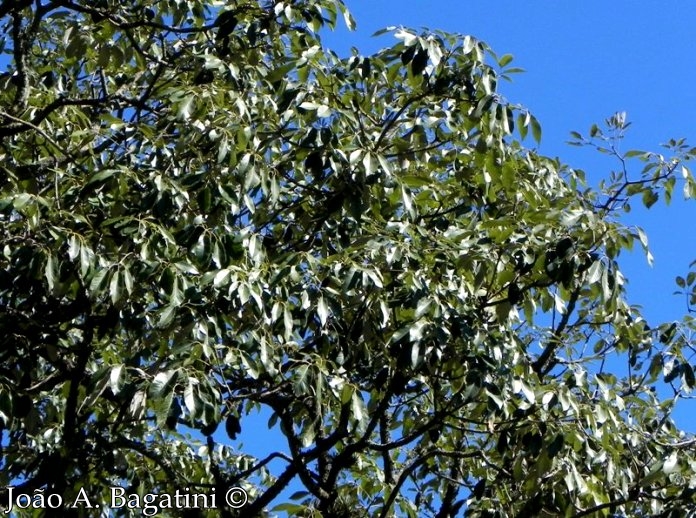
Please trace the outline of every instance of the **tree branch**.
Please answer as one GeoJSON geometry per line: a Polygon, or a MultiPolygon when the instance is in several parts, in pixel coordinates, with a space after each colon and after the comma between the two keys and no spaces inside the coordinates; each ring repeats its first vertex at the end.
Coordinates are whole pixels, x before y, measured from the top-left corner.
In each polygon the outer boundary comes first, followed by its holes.
{"type": "Polygon", "coordinates": [[[436,449],[425,453],[412,462],[408,467],[403,470],[394,488],[390,491],[389,495],[378,518],[386,518],[389,514],[391,508],[399,494],[401,488],[411,474],[422,465],[426,463],[432,457],[440,456],[460,459],[477,457],[482,455],[482,451],[467,452],[469,453],[442,450],[436,449]]]}
{"type": "Polygon", "coordinates": [[[565,313],[555,330],[548,344],[540,356],[532,364],[533,369],[540,379],[547,375],[557,362],[550,361],[552,356],[561,344],[561,335],[567,326],[571,315],[573,312],[580,294],[580,285],[572,291],[572,293],[565,313]]]}

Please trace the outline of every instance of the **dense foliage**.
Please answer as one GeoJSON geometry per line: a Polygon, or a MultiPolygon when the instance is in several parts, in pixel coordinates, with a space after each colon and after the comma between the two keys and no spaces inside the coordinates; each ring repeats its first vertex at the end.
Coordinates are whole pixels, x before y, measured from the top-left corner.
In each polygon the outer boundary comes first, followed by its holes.
{"type": "MultiPolygon", "coordinates": [[[[619,217],[635,198],[650,206],[680,184],[688,197],[696,187],[684,161],[696,153],[680,141],[671,143],[667,156],[640,152],[619,153],[614,145],[628,125],[621,113],[575,140],[615,155],[619,168],[598,190],[588,188],[581,173],[521,145],[541,138],[537,119],[498,94],[497,82],[518,71],[474,37],[389,28],[397,43],[373,55],[340,57],[321,45],[321,27],[355,23],[339,0],[299,0],[280,2],[189,0],[2,0],[0,8],[0,240],[0,424],[2,428],[1,483],[26,494],[38,489],[73,500],[81,490],[107,506],[111,484],[139,492],[209,491],[242,485],[250,496],[243,517],[285,511],[294,516],[675,516],[696,509],[694,439],[678,430],[669,417],[676,400],[694,385],[688,321],[650,326],[624,298],[625,281],[616,263],[621,250],[648,243],[641,230],[623,225],[619,217]],[[237,442],[250,414],[261,409],[271,416],[267,457],[253,458],[237,442]]],[[[677,279],[688,296],[696,277],[677,279]]],[[[96,517],[98,509],[71,510],[96,517]]],[[[235,515],[222,509],[209,515],[235,515]]]]}

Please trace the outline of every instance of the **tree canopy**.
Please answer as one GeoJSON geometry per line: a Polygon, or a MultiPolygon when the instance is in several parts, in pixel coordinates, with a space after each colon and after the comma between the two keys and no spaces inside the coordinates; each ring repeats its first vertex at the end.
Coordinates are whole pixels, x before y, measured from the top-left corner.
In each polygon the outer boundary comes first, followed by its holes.
{"type": "MultiPolygon", "coordinates": [[[[372,55],[339,56],[321,44],[320,33],[338,23],[355,24],[341,0],[254,1],[2,0],[0,4],[0,312],[0,371],[1,483],[25,494],[60,494],[70,503],[83,491],[96,503],[108,507],[110,485],[141,493],[217,492],[219,510],[181,510],[187,516],[376,516],[678,516],[696,508],[694,438],[680,430],[670,417],[676,401],[695,386],[689,320],[649,324],[628,300],[617,260],[621,251],[648,244],[644,232],[621,221],[630,204],[669,200],[676,186],[690,197],[696,186],[686,163],[696,152],[682,141],[671,141],[665,154],[617,150],[628,123],[620,112],[574,140],[615,156],[617,168],[598,189],[587,186],[583,173],[533,150],[542,128],[531,113],[501,96],[497,84],[520,70],[474,37],[389,27],[394,44],[372,55]],[[268,428],[280,438],[261,459],[237,447],[247,417],[261,409],[270,414],[268,428]],[[229,487],[244,487],[249,500],[241,510],[224,507],[223,496],[229,487]],[[285,499],[290,487],[304,488],[285,499]]],[[[692,304],[696,272],[676,281],[692,304]]],[[[102,510],[82,506],[65,512],[98,517],[102,510]]]]}

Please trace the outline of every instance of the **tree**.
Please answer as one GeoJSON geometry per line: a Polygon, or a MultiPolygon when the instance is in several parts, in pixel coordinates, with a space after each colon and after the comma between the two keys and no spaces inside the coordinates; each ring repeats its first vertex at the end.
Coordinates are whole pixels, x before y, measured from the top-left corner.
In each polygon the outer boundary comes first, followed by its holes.
{"type": "MultiPolygon", "coordinates": [[[[538,142],[542,129],[532,114],[500,96],[496,83],[515,72],[509,55],[497,56],[480,40],[445,33],[390,29],[398,43],[373,55],[341,58],[320,44],[321,27],[354,21],[340,0],[300,0],[281,2],[184,0],[175,2],[50,0],[2,1],[0,45],[7,56],[0,94],[0,215],[3,249],[0,259],[0,424],[2,428],[2,485],[15,485],[15,494],[60,494],[70,503],[83,493],[104,507],[110,503],[109,486],[121,486],[131,493],[216,492],[220,509],[199,514],[234,516],[237,510],[221,507],[226,488],[242,486],[249,496],[243,516],[266,516],[272,508],[297,516],[678,516],[695,509],[693,437],[680,431],[669,416],[677,399],[696,384],[689,360],[691,320],[650,326],[624,296],[625,280],[616,264],[620,252],[639,242],[649,255],[645,233],[622,223],[619,217],[637,195],[648,208],[681,182],[687,195],[694,194],[695,182],[685,164],[696,152],[682,141],[671,141],[669,157],[647,152],[618,153],[615,144],[629,124],[620,113],[576,141],[614,154],[620,167],[599,190],[587,187],[582,173],[523,146],[528,135],[538,142]],[[247,416],[262,407],[273,415],[268,424],[288,446],[258,459],[234,447],[247,416]],[[293,483],[305,488],[286,501],[277,497],[293,483]],[[645,163],[637,175],[631,160],[645,163]]],[[[696,273],[676,280],[691,301],[696,273]]],[[[101,512],[84,506],[63,511],[89,516],[101,512]]]]}

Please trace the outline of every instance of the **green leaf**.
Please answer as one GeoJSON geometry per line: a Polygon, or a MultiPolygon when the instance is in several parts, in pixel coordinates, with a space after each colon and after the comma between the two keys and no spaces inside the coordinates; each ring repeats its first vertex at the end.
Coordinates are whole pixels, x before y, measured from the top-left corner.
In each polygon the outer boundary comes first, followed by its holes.
{"type": "Polygon", "coordinates": [[[185,121],[190,119],[195,108],[195,100],[193,94],[188,94],[190,95],[185,96],[183,100],[179,103],[177,113],[178,118],[185,121]]]}
{"type": "Polygon", "coordinates": [[[129,269],[128,266],[125,266],[122,271],[124,284],[127,294],[131,295],[133,291],[133,278],[129,269]]]}
{"type": "Polygon", "coordinates": [[[598,282],[602,279],[604,268],[602,261],[596,260],[598,261],[594,261],[587,272],[587,284],[594,284],[598,282]]]}
{"type": "Polygon", "coordinates": [[[160,328],[165,328],[169,326],[172,322],[176,313],[176,305],[172,303],[164,307],[159,313],[159,319],[157,325],[160,328]]]}
{"type": "Polygon", "coordinates": [[[266,76],[266,80],[272,83],[280,80],[286,77],[295,67],[295,62],[291,62],[278,67],[273,70],[266,76]]]}
{"type": "Polygon", "coordinates": [[[315,440],[315,432],[313,424],[309,423],[304,427],[300,436],[300,441],[303,447],[307,448],[311,446],[315,440]]]}
{"type": "Polygon", "coordinates": [[[525,139],[528,133],[529,124],[530,120],[530,115],[527,113],[519,113],[517,117],[517,127],[519,131],[521,138],[525,139]]]}
{"type": "Polygon", "coordinates": [[[49,255],[46,260],[45,271],[45,275],[49,290],[54,291],[58,274],[56,265],[52,255],[49,255]]]}
{"type": "Polygon", "coordinates": [[[123,381],[125,377],[125,366],[122,364],[112,367],[109,378],[109,385],[112,392],[116,395],[120,392],[123,381]]]}
{"type": "Polygon", "coordinates": [[[70,260],[75,260],[79,256],[80,252],[80,243],[76,235],[71,235],[68,241],[69,245],[68,246],[68,256],[70,260]]]}
{"type": "Polygon", "coordinates": [[[504,54],[506,55],[501,56],[499,60],[498,61],[498,65],[502,68],[506,66],[511,62],[513,61],[513,55],[509,54],[504,54]]]}
{"type": "Polygon", "coordinates": [[[367,153],[363,158],[363,164],[365,168],[365,173],[367,177],[373,176],[378,166],[378,161],[375,156],[371,153],[367,153]]]}
{"type": "Polygon", "coordinates": [[[537,119],[533,116],[531,116],[530,119],[530,124],[533,137],[537,144],[539,144],[541,140],[541,126],[537,119]]]}
{"type": "Polygon", "coordinates": [[[426,186],[431,185],[432,181],[430,178],[411,175],[407,175],[403,177],[402,176],[401,180],[406,187],[413,188],[417,188],[426,186]]]}
{"type": "Polygon", "coordinates": [[[325,300],[322,295],[319,299],[317,306],[317,313],[320,319],[320,322],[322,326],[326,325],[327,320],[329,315],[329,310],[325,300]]]}
{"type": "Polygon", "coordinates": [[[643,189],[642,196],[643,203],[647,209],[651,207],[659,200],[659,195],[650,188],[643,189]]]}
{"type": "Polygon", "coordinates": [[[641,157],[646,157],[646,159],[648,154],[644,153],[646,152],[635,150],[629,150],[624,154],[624,158],[631,158],[640,156],[641,157]]]}
{"type": "Polygon", "coordinates": [[[352,31],[356,29],[356,23],[351,13],[346,9],[343,10],[343,15],[346,26],[350,31],[352,31]]]}
{"type": "Polygon", "coordinates": [[[351,400],[351,412],[353,417],[360,425],[364,424],[367,418],[366,410],[363,402],[357,391],[353,393],[351,400]]]}
{"type": "Polygon", "coordinates": [[[307,393],[309,387],[308,383],[309,371],[309,366],[305,364],[298,367],[295,373],[294,388],[295,394],[299,395],[307,393]]]}
{"type": "Polygon", "coordinates": [[[187,384],[184,390],[184,402],[187,409],[192,418],[197,418],[201,416],[203,411],[203,402],[201,399],[199,391],[199,382],[194,378],[189,377],[187,384]]]}
{"type": "Polygon", "coordinates": [[[96,183],[102,182],[102,181],[112,177],[119,171],[111,168],[111,170],[105,170],[98,172],[91,176],[89,180],[86,185],[90,185],[96,183]]]}
{"type": "Polygon", "coordinates": [[[308,509],[304,505],[289,503],[282,503],[273,507],[272,512],[276,513],[279,512],[283,512],[290,516],[299,516],[308,509]]]}
{"type": "Polygon", "coordinates": [[[179,371],[178,368],[157,373],[150,386],[150,394],[153,399],[163,398],[168,393],[172,391],[178,379],[179,371]]]}
{"type": "Polygon", "coordinates": [[[689,363],[683,363],[681,370],[685,385],[690,389],[693,389],[696,384],[696,379],[693,368],[689,363]]]}
{"type": "MultiPolygon", "coordinates": [[[[83,244],[80,248],[80,272],[83,277],[86,277],[93,263],[94,255],[93,251],[85,246],[83,244]]],[[[93,289],[90,283],[90,291],[93,292],[99,288],[93,289]]],[[[101,281],[97,282],[97,286],[101,283],[99,282],[101,281]]]]}
{"type": "Polygon", "coordinates": [[[28,205],[30,201],[32,201],[34,197],[31,195],[26,193],[22,193],[14,196],[13,203],[13,207],[18,211],[22,209],[28,205]]]}
{"type": "Polygon", "coordinates": [[[109,271],[108,267],[97,272],[93,277],[91,281],[89,290],[93,296],[98,295],[105,285],[109,271]]]}
{"type": "Polygon", "coordinates": [[[112,303],[115,304],[119,301],[121,294],[120,285],[119,283],[120,279],[119,270],[115,270],[111,278],[109,291],[112,303]]]}

